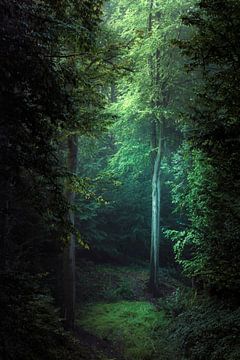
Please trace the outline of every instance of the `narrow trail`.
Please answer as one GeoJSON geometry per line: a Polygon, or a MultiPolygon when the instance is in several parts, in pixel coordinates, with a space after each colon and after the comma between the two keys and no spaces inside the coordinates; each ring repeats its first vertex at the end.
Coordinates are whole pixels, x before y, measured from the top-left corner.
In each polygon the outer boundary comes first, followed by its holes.
{"type": "Polygon", "coordinates": [[[120,349],[120,346],[117,350],[113,343],[106,339],[102,339],[99,337],[88,332],[82,328],[78,326],[75,329],[75,335],[76,337],[79,341],[82,347],[86,348],[87,349],[91,349],[92,352],[93,358],[107,360],[125,360],[125,359],[122,353],[122,349],[120,349]]]}

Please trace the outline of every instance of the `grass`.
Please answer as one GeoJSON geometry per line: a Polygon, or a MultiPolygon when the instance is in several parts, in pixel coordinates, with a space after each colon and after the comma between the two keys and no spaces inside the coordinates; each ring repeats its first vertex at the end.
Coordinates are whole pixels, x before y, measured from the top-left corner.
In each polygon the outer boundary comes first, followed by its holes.
{"type": "Polygon", "coordinates": [[[119,301],[121,302],[109,303],[101,303],[89,304],[82,308],[79,317],[79,325],[89,332],[101,338],[109,340],[119,348],[123,350],[124,357],[129,360],[148,360],[153,359],[154,354],[156,354],[156,344],[159,343],[159,337],[156,342],[155,330],[157,329],[158,333],[160,328],[163,328],[169,323],[163,311],[157,311],[153,305],[146,301],[119,301]]]}

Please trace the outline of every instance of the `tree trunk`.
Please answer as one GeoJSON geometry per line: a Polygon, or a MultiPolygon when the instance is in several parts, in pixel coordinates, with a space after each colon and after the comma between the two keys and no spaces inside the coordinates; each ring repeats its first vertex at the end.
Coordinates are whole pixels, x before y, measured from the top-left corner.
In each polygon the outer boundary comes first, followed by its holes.
{"type": "MultiPolygon", "coordinates": [[[[65,247],[63,256],[64,260],[64,265],[63,263],[64,271],[64,305],[65,321],[65,325],[67,329],[73,329],[75,320],[75,247],[76,237],[74,233],[71,233],[68,242],[65,247]]],[[[78,150],[77,137],[76,135],[68,137],[68,145],[67,149],[68,153],[67,161],[68,169],[71,174],[75,174],[77,169],[77,154],[78,150]]],[[[75,192],[71,190],[67,190],[66,196],[70,206],[69,213],[69,220],[72,226],[74,226],[74,211],[71,207],[74,205],[75,197],[75,192]]]]}
{"type": "MultiPolygon", "coordinates": [[[[158,280],[159,258],[160,230],[160,225],[161,187],[160,175],[162,152],[162,125],[158,119],[152,119],[151,124],[151,136],[152,150],[152,166],[153,170],[152,177],[152,212],[151,235],[150,267],[150,273],[149,288],[154,295],[157,295],[158,291],[158,280]]],[[[157,88],[160,78],[159,71],[160,55],[160,51],[157,49],[155,56],[149,56],[148,62],[153,89],[157,88]]],[[[148,32],[150,36],[153,29],[153,12],[154,0],[149,0],[148,32]]],[[[159,95],[155,93],[155,99],[152,100],[152,108],[160,106],[159,95]]],[[[157,21],[159,21],[159,14],[156,15],[157,21]]]]}
{"type": "Polygon", "coordinates": [[[160,232],[160,220],[161,198],[161,161],[162,155],[161,132],[159,135],[159,142],[157,152],[155,159],[153,172],[152,183],[152,212],[151,235],[151,242],[150,265],[150,280],[149,285],[151,290],[156,296],[158,292],[158,280],[159,258],[159,254],[160,232]]]}

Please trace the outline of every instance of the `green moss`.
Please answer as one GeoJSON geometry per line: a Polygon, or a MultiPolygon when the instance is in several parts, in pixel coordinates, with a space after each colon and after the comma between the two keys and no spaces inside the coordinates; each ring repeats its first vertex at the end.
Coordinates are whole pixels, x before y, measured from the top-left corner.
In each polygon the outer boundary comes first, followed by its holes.
{"type": "Polygon", "coordinates": [[[163,311],[156,311],[154,306],[148,302],[142,301],[121,301],[121,302],[105,304],[99,303],[86,306],[81,310],[79,324],[86,330],[93,334],[111,341],[115,344],[116,348],[121,348],[126,358],[126,359],[137,360],[144,360],[151,359],[155,351],[156,340],[155,339],[155,329],[161,327],[165,327],[168,322],[163,311]]]}

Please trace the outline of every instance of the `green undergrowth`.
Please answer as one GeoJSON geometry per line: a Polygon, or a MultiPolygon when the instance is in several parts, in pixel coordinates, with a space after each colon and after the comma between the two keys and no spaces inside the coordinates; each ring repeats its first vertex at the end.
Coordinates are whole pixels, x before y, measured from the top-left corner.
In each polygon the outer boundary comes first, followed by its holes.
{"type": "Polygon", "coordinates": [[[224,301],[209,296],[205,293],[197,293],[197,291],[192,289],[178,289],[174,294],[158,301],[158,306],[163,310],[170,320],[169,324],[163,335],[165,339],[166,351],[170,350],[175,356],[171,359],[178,360],[240,360],[240,308],[225,299],[224,301]]]}
{"type": "Polygon", "coordinates": [[[105,303],[89,304],[84,307],[79,314],[79,325],[89,332],[103,339],[111,341],[116,348],[121,349],[126,359],[131,360],[147,360],[154,359],[154,356],[158,353],[160,344],[159,339],[159,332],[166,327],[168,323],[168,320],[163,311],[157,311],[153,305],[146,301],[119,301],[121,302],[109,303],[105,303]]]}
{"type": "Polygon", "coordinates": [[[182,359],[203,360],[207,359],[212,360],[240,360],[240,308],[232,308],[218,301],[208,300],[204,299],[204,301],[198,301],[193,306],[189,306],[178,316],[173,320],[171,325],[168,330],[169,335],[169,339],[175,348],[175,352],[178,356],[183,355],[182,359]]]}

